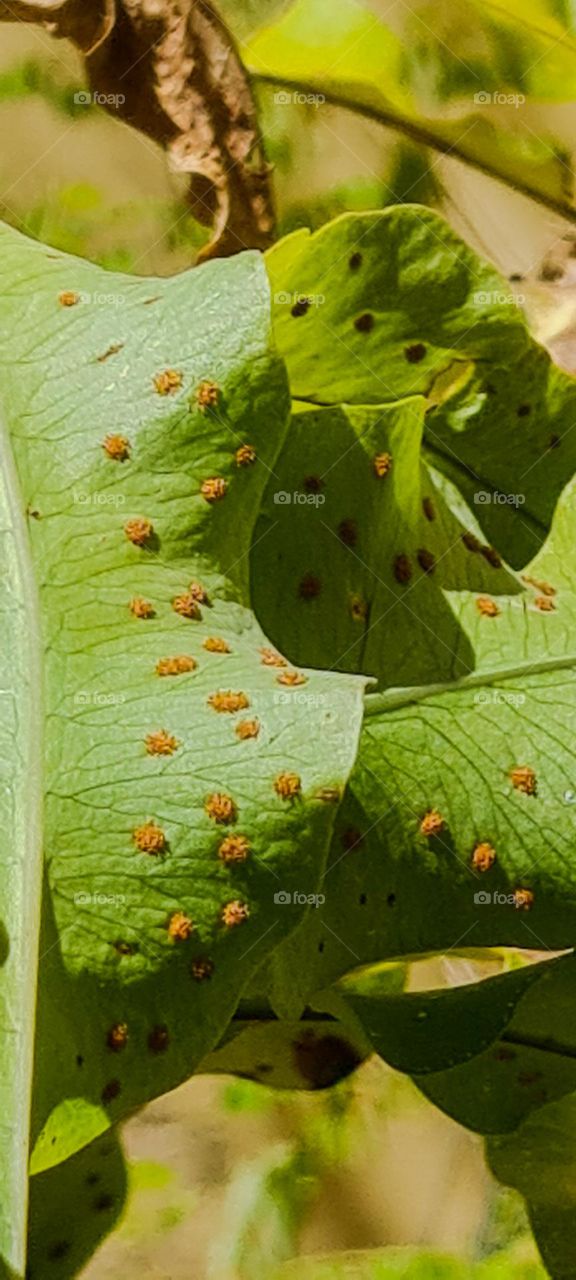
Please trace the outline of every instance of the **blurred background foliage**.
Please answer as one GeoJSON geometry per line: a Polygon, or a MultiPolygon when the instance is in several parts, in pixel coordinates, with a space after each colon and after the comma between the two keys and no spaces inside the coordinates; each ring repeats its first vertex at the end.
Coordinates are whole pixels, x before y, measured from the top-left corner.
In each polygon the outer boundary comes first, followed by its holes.
{"type": "MultiPolygon", "coordinates": [[[[124,1127],[129,1189],[126,1214],[82,1273],[84,1280],[191,1280],[475,1280],[544,1280],[519,1195],[498,1186],[487,1169],[480,1140],[435,1111],[408,1081],[373,1059],[333,1090],[308,1094],[280,1093],[246,1080],[200,1077],[144,1110],[124,1127]]],[[[82,65],[71,47],[38,29],[3,25],[0,48],[0,217],[37,239],[111,268],[141,274],[172,274],[189,266],[207,236],[186,210],[182,181],[168,172],[159,149],[94,106],[74,100],[84,84],[82,65]]],[[[568,218],[408,134],[340,106],[279,100],[278,86],[263,79],[257,87],[269,160],[273,166],[280,235],[302,225],[317,227],[342,211],[374,209],[402,199],[437,207],[466,239],[512,278],[540,335],[564,364],[571,365],[576,311],[576,228],[568,218]]],[[[345,21],[369,18],[375,30],[384,21],[395,72],[377,90],[399,108],[440,129],[459,123],[464,137],[476,92],[524,94],[527,110],[494,105],[482,128],[513,157],[516,172],[541,167],[542,179],[568,206],[574,199],[571,151],[576,109],[568,104],[576,66],[573,0],[503,0],[501,5],[463,0],[366,1],[363,8],[345,0],[345,21]]],[[[291,0],[220,0],[220,8],[240,42],[292,10],[291,0]]],[[[428,967],[429,985],[474,980],[478,967],[437,960],[428,967]]],[[[314,45],[323,8],[334,41],[340,9],[320,0],[299,0],[300,16],[315,15],[314,45]]],[[[342,58],[355,93],[352,46],[345,39],[342,58]]]]}

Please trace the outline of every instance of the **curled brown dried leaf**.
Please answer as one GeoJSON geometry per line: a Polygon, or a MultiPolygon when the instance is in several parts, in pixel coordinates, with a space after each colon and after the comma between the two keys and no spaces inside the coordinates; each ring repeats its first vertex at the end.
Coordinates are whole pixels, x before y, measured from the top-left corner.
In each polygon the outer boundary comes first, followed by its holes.
{"type": "Polygon", "coordinates": [[[231,255],[246,248],[266,248],[271,241],[274,225],[269,168],[266,163],[250,81],[230,33],[209,0],[96,0],[88,5],[85,0],[0,0],[0,20],[40,22],[55,34],[69,38],[84,52],[91,89],[114,99],[113,113],[164,147],[174,171],[190,175],[189,196],[191,211],[200,223],[212,227],[212,237],[199,258],[231,255]]]}

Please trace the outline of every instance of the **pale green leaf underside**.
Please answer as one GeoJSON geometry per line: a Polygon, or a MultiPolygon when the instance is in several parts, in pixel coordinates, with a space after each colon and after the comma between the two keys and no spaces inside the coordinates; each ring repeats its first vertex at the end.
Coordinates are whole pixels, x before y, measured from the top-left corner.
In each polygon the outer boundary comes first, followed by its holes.
{"type": "Polygon", "coordinates": [[[283,669],[262,665],[260,649],[267,643],[249,608],[247,555],[262,491],[287,427],[287,394],[282,366],[269,352],[268,288],[260,257],[251,253],[166,282],[119,278],[3,231],[1,271],[2,403],[19,474],[21,508],[29,512],[32,549],[43,613],[47,717],[45,845],[49,877],[42,941],[34,1132],[40,1136],[33,1166],[37,1171],[63,1158],[127,1110],[185,1078],[222,1034],[251,971],[301,920],[306,904],[274,902],[279,889],[303,895],[316,891],[341,789],[354,759],[363,683],[334,673],[304,672],[305,701],[277,680],[283,669]],[[176,613],[172,603],[193,581],[201,581],[209,600],[195,621],[176,613]],[[152,821],[166,838],[161,857],[139,851],[133,832],[152,821]],[[217,853],[226,835],[244,835],[250,847],[246,862],[225,864],[217,853]],[[158,676],[157,661],[180,655],[192,656],[197,667],[178,676],[158,676]],[[212,795],[230,796],[235,806],[230,824],[218,823],[205,806],[212,795]],[[123,532],[126,521],[149,519],[154,531],[144,547],[133,545],[123,532]],[[101,445],[109,433],[128,438],[131,456],[123,463],[109,458],[101,445]],[[173,755],[149,755],[145,738],[164,729],[176,740],[173,755]],[[245,710],[216,711],[208,697],[229,691],[244,694],[245,710]],[[197,388],[206,378],[220,388],[216,409],[198,407],[197,388]],[[283,773],[296,773],[301,787],[296,799],[284,799],[274,784],[283,773]],[[178,911],[194,924],[189,938],[174,941],[167,924],[178,911]],[[159,396],[153,378],[171,368],[181,376],[172,394],[159,396]],[[246,904],[250,917],[228,928],[221,917],[227,903],[246,904]],[[217,476],[229,486],[219,502],[206,501],[200,485],[217,476]],[[135,596],[152,603],[154,617],[136,618],[128,607],[135,596]],[[243,739],[234,732],[240,719],[257,721],[258,735],[243,739]],[[118,1025],[127,1027],[127,1044],[113,1052],[109,1033],[118,1025]],[[235,451],[247,443],[258,460],[238,466],[235,451]],[[230,653],[208,652],[203,645],[211,636],[225,641],[230,653]],[[63,289],[81,296],[74,305],[62,306],[63,289]],[[76,1099],[74,1125],[60,1103],[76,1099]]]}

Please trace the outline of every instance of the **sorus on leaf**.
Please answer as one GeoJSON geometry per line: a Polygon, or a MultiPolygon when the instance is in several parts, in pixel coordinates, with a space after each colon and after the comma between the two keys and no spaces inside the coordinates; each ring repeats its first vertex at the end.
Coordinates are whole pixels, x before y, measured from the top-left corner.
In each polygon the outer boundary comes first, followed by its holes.
{"type": "Polygon", "coordinates": [[[208,958],[202,957],[198,957],[191,963],[191,973],[193,978],[197,981],[205,981],[211,978],[214,971],[214,962],[208,958]]]}
{"type": "Polygon", "coordinates": [[[441,814],[435,810],[431,810],[425,814],[420,824],[420,833],[426,837],[431,837],[438,836],[445,830],[445,821],[441,814]]]}
{"type": "Polygon", "coordinates": [[[275,651],[269,648],[261,648],[259,652],[261,656],[261,663],[266,666],[278,667],[282,668],[287,666],[286,660],[279,654],[275,651]]]}
{"type": "Polygon", "coordinates": [[[203,642],[203,647],[207,652],[229,654],[231,651],[227,642],[222,637],[207,637],[203,642]]]}
{"type": "Polygon", "coordinates": [[[491,617],[495,617],[500,614],[500,610],[497,604],[490,598],[485,596],[481,596],[476,598],[476,607],[478,611],[482,616],[491,617]]]}
{"type": "Polygon", "coordinates": [[[251,847],[247,838],[240,835],[233,835],[225,838],[218,849],[218,857],[225,863],[245,862],[248,857],[251,847]]]}
{"type": "Polygon", "coordinates": [[[153,526],[151,522],[144,518],[137,518],[128,521],[123,528],[126,536],[130,542],[139,547],[144,547],[153,535],[153,526]]]}
{"type": "Polygon", "coordinates": [[[165,851],[167,842],[164,832],[153,822],[148,822],[134,830],[133,835],[134,842],[140,851],[152,855],[158,855],[165,851]]]}
{"type": "Polygon", "coordinates": [[[130,610],[135,617],[142,619],[149,619],[155,616],[155,609],[151,602],[147,601],[140,597],[135,597],[130,602],[130,610]]]}
{"type": "Polygon", "coordinates": [[[202,495],[207,502],[212,503],[222,500],[225,496],[227,491],[227,481],[221,477],[211,477],[202,482],[200,491],[202,495]]]}
{"type": "Polygon", "coordinates": [[[551,612],[555,610],[555,602],[548,596],[539,596],[534,599],[534,606],[543,612],[551,612]]]}
{"type": "Polygon", "coordinates": [[[276,778],[274,782],[274,789],[279,796],[284,799],[290,799],[299,795],[301,791],[301,781],[300,776],[292,772],[282,772],[276,778]]]}
{"type": "Polygon", "coordinates": [[[516,909],[527,911],[532,907],[534,900],[534,895],[532,891],[526,888],[517,888],[514,893],[514,905],[516,909]]]}
{"type": "Polygon", "coordinates": [[[128,1039],[128,1028],[126,1023],[117,1023],[112,1026],[107,1033],[106,1042],[109,1049],[113,1052],[121,1052],[126,1046],[128,1039]]]}
{"type": "Polygon", "coordinates": [[[378,478],[383,478],[388,475],[392,467],[392,455],[388,452],[383,452],[376,455],[373,460],[373,468],[375,473],[378,478]]]}
{"type": "Polygon", "coordinates": [[[156,673],[160,676],[172,676],[194,671],[197,667],[197,663],[195,659],[187,654],[178,656],[160,659],[156,665],[156,673]]]}
{"type": "Polygon", "coordinates": [[[409,557],[403,553],[396,557],[393,568],[395,580],[402,585],[409,583],[412,577],[412,566],[409,557]]]}
{"type": "Polygon", "coordinates": [[[197,388],[196,395],[197,403],[200,409],[204,411],[209,408],[214,408],[218,405],[220,393],[218,385],[212,381],[206,380],[201,382],[197,388]]]}
{"type": "Polygon", "coordinates": [[[152,1053],[156,1054],[165,1053],[169,1046],[169,1033],[168,1028],[164,1025],[158,1025],[151,1030],[148,1036],[148,1048],[152,1053]]]}
{"type": "Polygon", "coordinates": [[[173,735],[162,729],[147,735],[145,742],[147,752],[151,755],[160,755],[164,756],[174,754],[179,745],[178,740],[173,735]]]}
{"type": "Polygon", "coordinates": [[[189,595],[200,604],[209,605],[210,603],[208,593],[203,585],[196,581],[192,581],[189,586],[188,591],[189,595]]]}
{"type": "Polygon", "coordinates": [[[76,291],[66,290],[60,293],[58,300],[63,307],[71,307],[77,305],[80,300],[80,296],[76,291]]]}
{"type": "Polygon", "coordinates": [[[235,732],[240,740],[245,740],[257,737],[260,731],[260,722],[256,719],[250,720],[243,720],[237,723],[235,727],[235,732]]]}
{"type": "Polygon", "coordinates": [[[287,670],[276,677],[277,683],[291,687],[300,686],[306,683],[308,678],[302,673],[294,670],[287,670]]]}
{"type": "Polygon", "coordinates": [[[221,913],[221,919],[223,924],[228,928],[236,927],[244,922],[248,919],[250,914],[249,907],[244,903],[239,900],[233,900],[224,906],[221,913]]]}
{"type": "Polygon", "coordinates": [[[225,793],[214,793],[206,798],[205,805],[205,810],[208,816],[216,822],[220,824],[230,824],[236,821],[237,817],[237,807],[233,799],[225,793]]]}
{"type": "Polygon", "coordinates": [[[236,451],[236,462],[238,466],[248,466],[253,464],[256,460],[256,452],[252,446],[244,444],[236,451]]]}
{"type": "Polygon", "coordinates": [[[159,395],[166,396],[175,392],[182,386],[183,380],[183,376],[182,372],[172,369],[167,369],[155,375],[154,380],[154,385],[156,390],[159,395]]]}
{"type": "Polygon", "coordinates": [[[168,923],[167,929],[169,937],[175,941],[186,941],[191,935],[194,929],[194,925],[191,919],[184,913],[179,911],[174,913],[171,917],[168,923]]]}
{"type": "Polygon", "coordinates": [[[103,442],[102,447],[109,458],[115,461],[126,461],[130,456],[130,445],[128,440],[123,436],[111,434],[106,437],[103,442]]]}
{"type": "Polygon", "coordinates": [[[535,795],[537,791],[537,781],[535,772],[530,766],[514,766],[510,772],[510,780],[514,788],[527,795],[535,795]]]}
{"type": "Polygon", "coordinates": [[[216,712],[234,713],[248,708],[250,704],[249,700],[246,694],[242,692],[220,691],[209,696],[208,703],[216,712]]]}
{"type": "Polygon", "coordinates": [[[418,551],[417,556],[418,562],[423,571],[427,574],[430,574],[434,572],[436,565],[435,555],[424,547],[418,551]]]}
{"type": "Polygon", "coordinates": [[[202,616],[198,602],[194,595],[189,592],[180,595],[173,599],[172,604],[173,610],[179,615],[188,619],[199,620],[202,616]]]}
{"type": "Polygon", "coordinates": [[[472,864],[475,870],[484,873],[491,869],[496,859],[496,852],[492,845],[487,842],[480,842],[474,849],[472,856],[472,864]]]}

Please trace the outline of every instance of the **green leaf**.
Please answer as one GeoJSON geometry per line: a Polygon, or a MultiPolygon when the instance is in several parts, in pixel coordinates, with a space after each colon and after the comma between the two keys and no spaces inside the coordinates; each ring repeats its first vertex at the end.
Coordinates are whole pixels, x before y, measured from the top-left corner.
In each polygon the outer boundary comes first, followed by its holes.
{"type": "Polygon", "coordinates": [[[545,1274],[539,1263],[517,1262],[500,1254],[492,1260],[476,1264],[466,1260],[408,1249],[390,1249],[355,1251],[296,1258],[276,1269],[269,1280],[292,1280],[293,1276],[305,1280],[545,1280],[545,1274]]]}
{"type": "Polygon", "coordinates": [[[415,206],[394,206],[381,213],[344,215],[312,235],[303,229],[277,244],[267,257],[274,299],[275,338],[288,366],[293,397],[318,404],[382,404],[418,394],[426,397],[425,445],[428,458],[460,487],[490,539],[515,567],[523,565],[539,550],[562,488],[576,469],[576,440],[571,430],[576,406],[575,379],[555,368],[546,352],[532,339],[508,283],[476,256],[434,212],[415,206]]]}
{"type": "Polygon", "coordinates": [[[572,176],[565,145],[551,138],[537,136],[522,112],[526,101],[569,101],[576,62],[576,44],[547,0],[509,6],[477,2],[426,7],[414,13],[408,9],[399,35],[379,19],[373,10],[351,0],[297,0],[276,22],[257,33],[244,47],[244,58],[251,70],[265,82],[285,86],[305,94],[323,95],[323,101],[356,110],[420,143],[447,154],[509,185],[569,218],[575,218],[572,176]],[[443,103],[456,101],[449,115],[442,111],[443,103]],[[513,128],[510,119],[514,105],[517,109],[513,128]]]}
{"type": "Polygon", "coordinates": [[[575,1159],[576,1099],[574,1095],[543,1108],[527,1119],[517,1132],[509,1136],[491,1138],[487,1144],[489,1160],[493,1171],[500,1181],[519,1190],[527,1198],[532,1228],[551,1280],[571,1280],[576,1270],[576,1163],[575,1159]]]}
{"type": "Polygon", "coordinates": [[[127,1173],[119,1141],[115,1133],[109,1133],[82,1150],[69,1160],[31,1180],[29,1244],[29,1266],[26,1274],[29,1280],[40,1280],[49,1275],[52,1280],[70,1280],[79,1273],[107,1233],[115,1226],[124,1208],[127,1191],[127,1173]]]}
{"type": "MultiPolygon", "coordinates": [[[[362,708],[363,681],[328,672],[300,673],[307,700],[281,698],[285,670],[263,664],[260,650],[268,644],[252,613],[248,584],[248,553],[263,489],[287,428],[287,395],[283,366],[269,350],[269,295],[262,260],[252,252],[171,280],[131,280],[50,251],[3,228],[0,315],[3,417],[12,440],[18,481],[6,470],[12,506],[29,514],[31,549],[4,607],[14,625],[35,574],[40,587],[45,695],[45,843],[49,885],[44,901],[33,1126],[35,1172],[63,1160],[132,1108],[184,1080],[221,1037],[251,974],[304,917],[319,883],[340,796],[353,761],[362,708]],[[205,593],[194,619],[173,607],[198,582],[205,593]],[[243,836],[245,861],[226,861],[239,847],[221,848],[225,838],[243,836]],[[125,460],[110,456],[109,435],[127,440],[125,460]],[[182,656],[192,659],[168,676],[156,664],[182,656]],[[129,606],[134,599],[147,601],[149,618],[129,606]],[[244,720],[254,724],[249,737],[234,731],[244,720]],[[295,896],[288,910],[281,890],[295,896]],[[214,637],[229,651],[215,652],[214,637]]],[[[40,681],[14,640],[9,657],[19,696],[40,710],[40,681]]],[[[38,954],[33,932],[21,913],[21,951],[38,954]]],[[[34,773],[27,775],[27,812],[42,799],[34,773]]],[[[35,993],[32,965],[19,982],[28,1009],[35,993]]]]}

